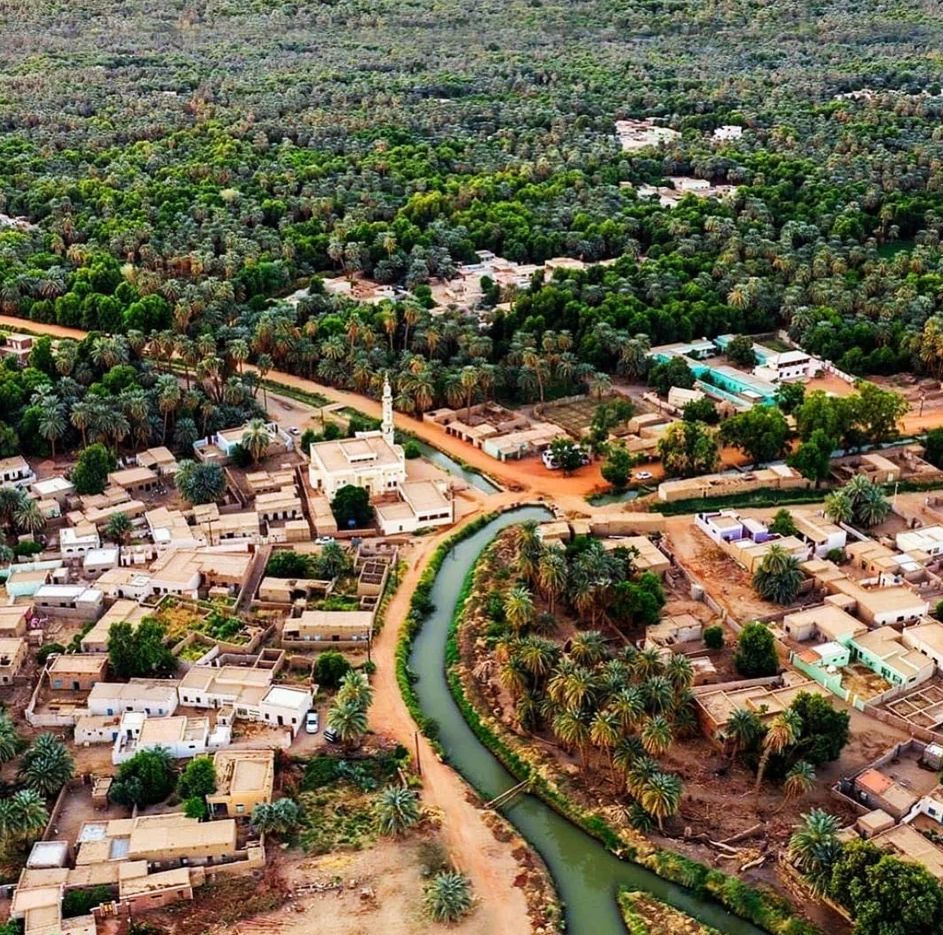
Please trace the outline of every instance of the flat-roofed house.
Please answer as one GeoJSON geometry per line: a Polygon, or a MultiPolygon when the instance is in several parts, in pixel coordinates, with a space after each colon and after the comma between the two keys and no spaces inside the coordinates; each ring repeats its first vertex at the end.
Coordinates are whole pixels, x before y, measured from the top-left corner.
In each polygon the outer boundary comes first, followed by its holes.
{"type": "Polygon", "coordinates": [[[304,610],[299,617],[290,618],[285,621],[282,634],[283,645],[302,644],[330,644],[331,648],[363,646],[369,642],[372,634],[374,615],[372,611],[338,611],[304,610]]]}
{"type": "Polygon", "coordinates": [[[250,816],[256,805],[271,802],[274,780],[274,750],[222,750],[215,753],[214,762],[216,777],[216,791],[205,798],[212,817],[224,815],[231,818],[250,816]]]}
{"type": "Polygon", "coordinates": [[[27,658],[28,654],[27,641],[21,637],[4,638],[0,637],[0,685],[8,685],[13,682],[27,658]]]}
{"type": "Polygon", "coordinates": [[[100,548],[101,542],[97,528],[93,523],[83,522],[77,525],[62,528],[59,533],[59,544],[62,555],[67,558],[82,557],[91,551],[100,548]]]}
{"type": "Polygon", "coordinates": [[[786,614],[783,619],[783,628],[788,635],[798,641],[803,641],[818,638],[825,642],[837,642],[845,646],[850,639],[867,631],[867,625],[832,603],[823,604],[793,613],[786,614]]]}
{"type": "Polygon", "coordinates": [[[415,532],[419,528],[448,525],[454,522],[454,504],[449,489],[444,485],[431,480],[403,482],[397,490],[401,499],[397,502],[375,504],[376,515],[381,531],[386,535],[415,532]]]}
{"type": "Polygon", "coordinates": [[[164,477],[171,477],[175,475],[179,467],[177,460],[171,451],[162,445],[154,448],[150,448],[138,453],[136,457],[137,465],[151,470],[158,475],[164,477]]]}
{"type": "Polygon", "coordinates": [[[919,551],[933,557],[943,554],[943,526],[935,525],[898,533],[895,540],[898,549],[902,552],[919,551]]]}
{"type": "Polygon", "coordinates": [[[127,599],[120,599],[115,602],[85,635],[81,639],[80,646],[83,653],[107,653],[110,628],[114,624],[127,621],[136,624],[148,614],[147,609],[142,607],[135,601],[127,599]]]}
{"type": "Polygon", "coordinates": [[[178,704],[178,680],[131,678],[128,683],[117,683],[99,682],[92,687],[86,702],[89,715],[101,717],[115,717],[127,712],[136,712],[146,714],[152,717],[168,717],[176,711],[178,704]]]}
{"type": "Polygon", "coordinates": [[[75,492],[74,484],[61,475],[36,481],[31,485],[30,490],[40,501],[47,500],[54,500],[61,506],[65,506],[69,497],[74,496],[75,492]]]}
{"type": "Polygon", "coordinates": [[[147,467],[133,467],[108,473],[107,477],[109,485],[120,487],[130,495],[134,496],[155,491],[160,485],[160,479],[154,471],[147,467]]]}
{"type": "Polygon", "coordinates": [[[888,851],[910,861],[920,864],[939,882],[943,882],[943,850],[909,824],[899,824],[874,836],[871,841],[883,850],[888,851]]]}
{"type": "Polygon", "coordinates": [[[255,508],[259,518],[267,522],[290,520],[302,518],[303,514],[301,501],[293,485],[280,490],[259,494],[255,501],[255,508]]]}
{"type": "Polygon", "coordinates": [[[70,654],[60,653],[51,658],[46,670],[50,686],[54,690],[77,691],[90,692],[97,684],[102,682],[108,663],[107,658],[97,654],[70,654]]]}
{"type": "Polygon", "coordinates": [[[180,704],[202,708],[233,707],[236,716],[265,723],[273,727],[287,727],[296,734],[313,702],[312,690],[302,687],[273,684],[273,670],[233,666],[193,666],[181,679],[178,690],[180,704]]]}
{"type": "Polygon", "coordinates": [[[852,659],[860,662],[893,685],[910,684],[919,684],[932,676],[935,668],[934,660],[907,646],[904,642],[901,633],[889,626],[884,626],[859,635],[850,640],[848,644],[852,659]]]}
{"type": "Polygon", "coordinates": [[[32,605],[19,604],[0,606],[0,638],[22,637],[26,635],[28,622],[32,609],[32,605]]]}
{"type": "Polygon", "coordinates": [[[87,620],[95,620],[102,613],[104,596],[101,590],[80,585],[56,584],[44,584],[35,591],[33,597],[36,608],[42,613],[66,617],[77,617],[87,620]]]}
{"type": "Polygon", "coordinates": [[[214,746],[220,746],[229,744],[231,726],[219,724],[211,731],[209,718],[204,716],[194,717],[179,715],[152,718],[146,714],[135,712],[127,712],[122,715],[120,727],[112,752],[112,762],[117,765],[126,761],[142,750],[166,749],[171,757],[179,759],[189,758],[205,754],[214,746]]]}
{"type": "Polygon", "coordinates": [[[31,486],[37,479],[36,475],[24,457],[19,455],[0,460],[0,486],[21,488],[31,486]]]}
{"type": "Polygon", "coordinates": [[[873,809],[878,808],[899,820],[909,813],[920,797],[891,778],[875,769],[867,769],[855,777],[853,784],[854,790],[859,801],[873,809]]]}
{"type": "Polygon", "coordinates": [[[913,649],[932,660],[938,669],[943,670],[943,624],[934,620],[928,620],[927,622],[903,629],[901,640],[905,646],[913,649]]]}
{"type": "MultiPolygon", "coordinates": [[[[229,463],[234,448],[238,445],[242,445],[242,441],[249,428],[248,423],[235,428],[223,430],[193,443],[193,448],[198,459],[205,462],[224,464],[229,463]]],[[[265,456],[293,451],[294,445],[292,436],[280,429],[276,422],[268,422],[263,425],[269,437],[269,445],[265,456]]]]}

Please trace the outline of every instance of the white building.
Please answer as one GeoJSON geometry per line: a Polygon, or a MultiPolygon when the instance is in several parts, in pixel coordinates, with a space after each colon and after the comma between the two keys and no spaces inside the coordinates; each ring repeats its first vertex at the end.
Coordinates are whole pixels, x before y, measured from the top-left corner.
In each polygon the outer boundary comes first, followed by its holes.
{"type": "Polygon", "coordinates": [[[119,716],[127,712],[136,712],[155,717],[167,717],[174,713],[178,705],[178,681],[173,680],[133,678],[127,683],[117,683],[99,682],[93,686],[86,702],[89,715],[101,717],[112,717],[119,716]]]}
{"type": "Polygon", "coordinates": [[[395,491],[406,479],[405,455],[402,446],[394,444],[394,431],[392,393],[388,379],[385,379],[383,395],[383,416],[380,431],[358,433],[355,438],[313,443],[310,448],[309,480],[313,489],[331,500],[341,487],[349,485],[364,488],[372,497],[395,491]]]}
{"type": "Polygon", "coordinates": [[[430,480],[405,482],[398,487],[398,492],[401,499],[397,502],[375,504],[375,510],[379,526],[384,535],[412,533],[421,528],[449,525],[454,522],[454,500],[446,484],[430,480]]]}
{"type": "Polygon", "coordinates": [[[896,547],[902,552],[923,552],[933,557],[943,554],[943,526],[936,525],[902,532],[896,535],[896,547]]]}
{"type": "Polygon", "coordinates": [[[231,725],[219,722],[211,731],[209,717],[193,717],[180,715],[153,718],[144,713],[128,712],[122,716],[119,730],[113,746],[112,761],[116,765],[124,762],[142,750],[152,750],[160,747],[166,749],[171,757],[179,759],[195,757],[229,745],[231,738],[231,725]]]}
{"type": "Polygon", "coordinates": [[[923,655],[933,660],[938,669],[943,670],[943,624],[933,620],[906,628],[902,631],[902,641],[905,646],[916,650],[923,655]]]}
{"type": "Polygon", "coordinates": [[[818,375],[823,370],[823,364],[819,359],[799,350],[793,350],[767,356],[763,363],[755,367],[752,372],[754,376],[772,383],[776,383],[808,380],[818,375]]]}
{"type": "Polygon", "coordinates": [[[41,613],[63,616],[80,617],[89,620],[97,619],[102,612],[104,597],[102,591],[82,585],[46,584],[38,588],[33,597],[36,609],[41,613]]]}
{"type": "Polygon", "coordinates": [[[21,488],[28,487],[37,481],[36,476],[26,459],[21,456],[16,456],[0,460],[0,486],[21,488]]]}
{"type": "Polygon", "coordinates": [[[100,548],[101,542],[99,534],[95,525],[91,523],[81,523],[75,526],[65,527],[60,531],[59,538],[60,551],[65,558],[83,557],[90,551],[100,548]]]}

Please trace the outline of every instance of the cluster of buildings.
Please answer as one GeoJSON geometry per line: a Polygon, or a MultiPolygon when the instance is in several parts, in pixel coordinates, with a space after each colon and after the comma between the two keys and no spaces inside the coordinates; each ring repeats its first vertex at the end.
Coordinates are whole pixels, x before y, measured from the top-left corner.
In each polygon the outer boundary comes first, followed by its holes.
{"type": "Polygon", "coordinates": [[[180,812],[141,815],[125,818],[83,821],[74,840],[42,840],[34,844],[16,886],[11,905],[11,918],[22,921],[26,935],[96,935],[100,924],[116,918],[124,924],[139,913],[193,897],[196,888],[219,877],[251,875],[265,866],[264,840],[244,820],[257,804],[271,802],[274,784],[274,752],[270,750],[219,751],[213,756],[217,782],[216,792],[206,798],[211,820],[201,822],[180,812]],[[87,915],[63,918],[63,899],[71,892],[95,887],[109,895],[87,915]]]}

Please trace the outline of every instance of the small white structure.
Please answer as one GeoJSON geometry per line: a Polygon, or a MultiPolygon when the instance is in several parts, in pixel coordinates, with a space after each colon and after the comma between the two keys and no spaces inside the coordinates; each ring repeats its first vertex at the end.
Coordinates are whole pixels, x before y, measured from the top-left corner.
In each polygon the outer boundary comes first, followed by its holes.
{"type": "Polygon", "coordinates": [[[101,544],[100,536],[95,525],[91,523],[82,523],[75,526],[66,527],[61,530],[59,536],[60,551],[65,558],[72,558],[85,556],[88,552],[99,548],[101,544]]]}
{"type": "Polygon", "coordinates": [[[36,481],[32,484],[30,490],[40,500],[56,500],[62,507],[68,498],[74,495],[75,491],[74,485],[61,475],[36,481]]]}
{"type": "Polygon", "coordinates": [[[116,683],[100,682],[94,685],[87,699],[86,704],[89,714],[94,716],[109,717],[119,716],[127,712],[136,712],[155,717],[166,717],[175,713],[178,703],[178,682],[174,680],[146,679],[133,678],[127,683],[116,683]]]}
{"type": "Polygon", "coordinates": [[[273,727],[290,727],[293,736],[297,734],[304,720],[305,715],[312,707],[313,697],[311,692],[300,687],[281,685],[272,685],[259,704],[259,720],[273,727]]]}
{"type": "Polygon", "coordinates": [[[208,716],[192,717],[180,715],[158,718],[152,718],[143,713],[131,712],[122,716],[119,730],[112,752],[112,762],[117,765],[126,761],[142,750],[152,750],[160,747],[166,749],[173,758],[181,759],[199,756],[228,745],[231,738],[231,726],[227,723],[220,723],[211,731],[208,716]]]}
{"type": "Polygon", "coordinates": [[[754,367],[752,372],[754,376],[772,383],[804,381],[814,378],[821,372],[824,366],[821,360],[802,351],[793,350],[767,356],[763,363],[754,367]]]}
{"type": "Polygon", "coordinates": [[[81,617],[87,620],[96,620],[102,611],[104,597],[101,591],[95,588],[88,588],[83,585],[53,584],[45,584],[38,588],[33,597],[36,609],[42,613],[62,616],[81,617]]]}
{"type": "Polygon", "coordinates": [[[743,127],[738,125],[723,125],[714,130],[712,136],[712,140],[716,142],[725,142],[739,140],[743,134],[743,127]]]}
{"type": "Polygon", "coordinates": [[[37,478],[34,472],[24,457],[20,455],[0,460],[0,486],[21,488],[28,487],[36,482],[37,478]]]}
{"type": "Polygon", "coordinates": [[[943,526],[935,525],[902,532],[896,535],[896,547],[902,552],[923,552],[933,557],[943,554],[943,526]]]}

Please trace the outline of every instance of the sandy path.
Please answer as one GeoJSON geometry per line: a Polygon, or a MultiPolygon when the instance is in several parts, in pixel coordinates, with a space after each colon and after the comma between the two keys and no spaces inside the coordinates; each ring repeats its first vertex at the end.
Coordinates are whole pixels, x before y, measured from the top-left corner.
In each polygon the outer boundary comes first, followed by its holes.
{"type": "MultiPolygon", "coordinates": [[[[498,842],[482,818],[481,812],[468,801],[469,790],[461,777],[437,758],[427,740],[419,734],[402,698],[396,680],[394,656],[398,634],[405,618],[413,591],[436,546],[454,531],[454,527],[438,535],[421,540],[410,558],[410,566],[387,609],[384,627],[375,641],[373,655],[378,667],[373,682],[376,697],[371,708],[370,724],[374,731],[393,738],[413,752],[418,741],[425,804],[441,810],[444,815],[443,834],[450,853],[460,869],[471,877],[476,893],[483,898],[475,915],[482,923],[480,931],[513,934],[531,932],[524,894],[512,884],[520,869],[511,854],[511,845],[498,842]]],[[[508,506],[518,499],[517,495],[501,494],[489,499],[489,507],[508,506]]]]}

